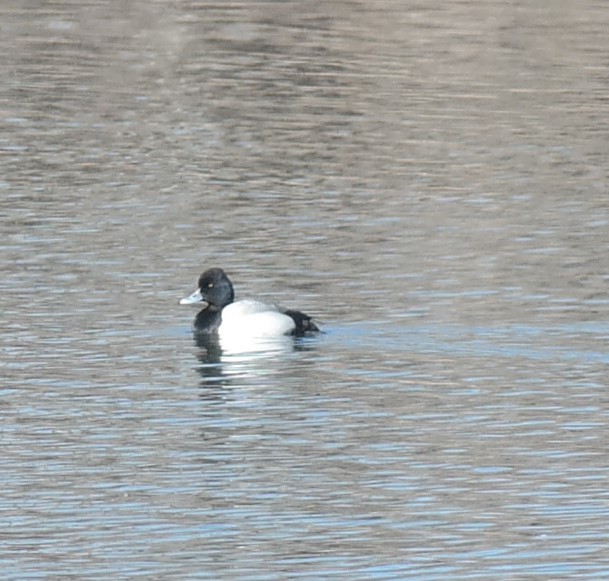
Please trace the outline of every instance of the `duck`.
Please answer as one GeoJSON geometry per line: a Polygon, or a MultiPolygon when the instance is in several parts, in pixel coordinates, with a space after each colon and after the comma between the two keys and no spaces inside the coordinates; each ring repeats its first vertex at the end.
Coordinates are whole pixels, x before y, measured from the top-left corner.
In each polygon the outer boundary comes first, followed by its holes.
{"type": "Polygon", "coordinates": [[[193,293],[178,302],[183,305],[201,304],[202,308],[194,320],[193,331],[198,334],[217,334],[224,337],[229,336],[277,337],[288,335],[300,337],[308,334],[320,332],[320,328],[310,316],[298,310],[286,309],[273,304],[268,304],[257,300],[247,299],[235,301],[233,284],[223,269],[215,267],[204,271],[198,279],[197,288],[193,293]]]}

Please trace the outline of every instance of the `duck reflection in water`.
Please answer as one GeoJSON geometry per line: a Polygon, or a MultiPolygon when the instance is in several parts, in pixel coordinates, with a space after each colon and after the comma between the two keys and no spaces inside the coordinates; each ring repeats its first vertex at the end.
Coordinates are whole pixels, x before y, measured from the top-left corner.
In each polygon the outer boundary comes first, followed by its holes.
{"type": "Polygon", "coordinates": [[[245,341],[236,342],[232,339],[228,341],[216,334],[202,333],[194,333],[195,342],[199,350],[197,357],[199,363],[197,370],[201,377],[201,387],[227,387],[233,385],[236,380],[242,380],[249,377],[261,378],[275,372],[286,364],[286,359],[276,355],[315,350],[316,342],[307,337],[295,337],[287,336],[253,339],[248,337],[245,341]]]}

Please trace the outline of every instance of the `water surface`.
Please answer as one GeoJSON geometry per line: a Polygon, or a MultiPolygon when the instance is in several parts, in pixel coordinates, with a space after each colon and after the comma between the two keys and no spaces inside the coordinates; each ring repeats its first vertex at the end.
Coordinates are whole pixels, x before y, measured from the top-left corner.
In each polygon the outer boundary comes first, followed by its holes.
{"type": "Polygon", "coordinates": [[[0,10],[0,109],[1,385],[2,423],[0,568],[3,579],[456,579],[609,577],[609,490],[607,373],[609,365],[607,138],[609,127],[605,3],[591,0],[555,4],[464,0],[444,5],[414,2],[314,2],[305,9],[293,2],[208,3],[120,2],[29,4],[8,1],[0,10]],[[209,265],[227,269],[239,294],[275,301],[311,314],[323,323],[325,334],[244,353],[194,341],[189,328],[196,311],[176,304],[209,265]]]}

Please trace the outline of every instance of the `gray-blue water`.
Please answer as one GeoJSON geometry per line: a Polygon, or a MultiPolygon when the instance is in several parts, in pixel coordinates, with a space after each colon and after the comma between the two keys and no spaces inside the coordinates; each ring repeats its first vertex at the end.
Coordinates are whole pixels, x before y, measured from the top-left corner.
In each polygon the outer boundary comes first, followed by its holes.
{"type": "Polygon", "coordinates": [[[0,287],[2,326],[0,337],[0,578],[5,579],[414,579],[597,579],[609,577],[609,350],[609,190],[608,11],[604,2],[312,2],[135,2],[4,3],[0,9],[0,287]],[[326,333],[246,353],[194,341],[189,329],[196,310],[177,306],[209,265],[226,268],[240,297],[252,296],[301,309],[320,320],[326,333]]]}

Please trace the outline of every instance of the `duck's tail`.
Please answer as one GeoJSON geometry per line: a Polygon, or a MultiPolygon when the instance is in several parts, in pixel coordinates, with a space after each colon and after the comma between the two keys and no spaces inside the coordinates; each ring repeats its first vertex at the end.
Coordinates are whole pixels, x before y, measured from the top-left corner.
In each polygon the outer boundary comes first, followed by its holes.
{"type": "Polygon", "coordinates": [[[293,319],[295,323],[295,327],[293,334],[297,336],[301,336],[311,332],[320,332],[320,329],[311,317],[299,311],[289,309],[284,311],[284,313],[293,319]]]}

